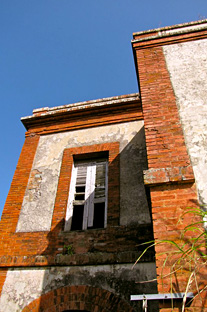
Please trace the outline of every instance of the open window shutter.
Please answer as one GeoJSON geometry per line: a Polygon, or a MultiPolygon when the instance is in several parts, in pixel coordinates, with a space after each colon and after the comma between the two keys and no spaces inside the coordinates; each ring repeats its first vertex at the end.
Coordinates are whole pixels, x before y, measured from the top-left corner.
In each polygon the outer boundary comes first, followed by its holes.
{"type": "Polygon", "coordinates": [[[66,213],[65,227],[64,229],[65,231],[69,231],[71,228],[72,219],[73,213],[73,203],[75,196],[75,190],[77,174],[77,168],[73,165],[71,177],[71,180],[69,192],[69,196],[66,213]]]}
{"type": "Polygon", "coordinates": [[[96,212],[95,222],[94,226],[106,227],[107,223],[107,208],[108,188],[108,164],[107,160],[102,162],[97,162],[96,173],[95,192],[95,196],[94,200],[96,212]],[[97,215],[99,220],[97,225],[97,215]],[[102,216],[101,218],[100,220],[100,216],[102,216]]]}
{"type": "Polygon", "coordinates": [[[75,200],[85,200],[86,181],[87,173],[87,166],[79,166],[81,165],[77,166],[77,174],[75,190],[75,200]]]}
{"type": "Polygon", "coordinates": [[[65,231],[67,231],[71,230],[72,220],[74,210],[74,206],[78,204],[84,204],[85,198],[86,179],[87,173],[87,166],[80,165],[75,164],[77,165],[73,165],[69,193],[69,197],[67,209],[65,227],[65,231]]]}
{"type": "Polygon", "coordinates": [[[103,163],[97,163],[96,166],[96,171],[95,188],[95,197],[97,203],[99,200],[102,201],[105,199],[105,194],[106,170],[106,162],[101,162],[103,163]]]}
{"type": "Polygon", "coordinates": [[[92,228],[106,227],[107,215],[107,190],[108,170],[107,161],[103,161],[99,161],[76,163],[73,166],[70,186],[68,203],[66,217],[65,230],[79,230],[83,229],[92,228]]]}
{"type": "Polygon", "coordinates": [[[94,206],[94,200],[95,182],[96,164],[94,163],[89,163],[87,169],[86,187],[85,198],[84,216],[83,221],[83,229],[87,229],[87,227],[89,227],[93,226],[94,206]]]}

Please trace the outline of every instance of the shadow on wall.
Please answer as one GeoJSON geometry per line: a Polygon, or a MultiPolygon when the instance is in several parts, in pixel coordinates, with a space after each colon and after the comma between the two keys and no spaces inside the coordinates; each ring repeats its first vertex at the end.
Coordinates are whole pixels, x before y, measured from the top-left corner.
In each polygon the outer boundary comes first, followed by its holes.
{"type": "MultiPolygon", "coordinates": [[[[102,228],[106,226],[107,222],[107,203],[105,203],[105,199],[107,196],[107,184],[109,189],[109,194],[113,185],[107,183],[108,174],[105,178],[105,175],[108,170],[106,163],[100,162],[97,158],[93,160],[84,157],[84,161],[80,162],[76,165],[75,172],[73,168],[72,176],[76,175],[77,181],[71,178],[73,187],[72,193],[70,187],[69,202],[69,216],[66,222],[65,230],[70,230],[72,225],[72,230],[79,230],[89,228],[102,228]],[[87,189],[87,180],[89,180],[93,186],[87,189]],[[71,210],[73,210],[73,221],[71,215],[72,215],[71,210]],[[90,221],[90,216],[93,220],[93,222],[90,221]],[[87,199],[83,196],[87,194],[87,199]],[[95,176],[93,180],[93,172],[95,176]],[[100,176],[102,172],[104,176],[100,176]],[[73,206],[72,202],[76,202],[73,206]]],[[[111,163],[109,163],[109,175],[115,175],[114,164],[118,162],[120,165],[120,185],[115,187],[120,188],[120,193],[119,218],[118,224],[123,225],[129,225],[146,224],[151,222],[151,216],[143,182],[143,170],[147,168],[147,163],[145,143],[144,128],[142,128],[139,132],[135,134],[133,138],[120,153],[118,157],[111,163]]]]}
{"type": "Polygon", "coordinates": [[[143,180],[143,170],[147,170],[147,159],[145,137],[144,131],[144,127],[142,127],[139,132],[136,133],[132,139],[125,147],[120,153],[120,224],[123,225],[135,224],[133,225],[151,223],[151,213],[150,213],[143,180]]]}
{"type": "MultiPolygon", "coordinates": [[[[130,312],[140,311],[142,302],[136,302],[130,303],[129,299],[131,294],[156,293],[156,283],[136,283],[141,279],[147,278],[146,274],[151,270],[151,276],[147,275],[150,280],[152,278],[153,270],[152,263],[137,265],[132,271],[132,263],[126,264],[103,264],[99,265],[95,264],[83,265],[79,265],[75,266],[76,261],[84,259],[84,254],[75,254],[75,251],[67,253],[67,248],[62,255],[57,256],[64,261],[65,266],[54,266],[50,268],[43,269],[44,275],[40,297],[30,304],[27,308],[37,306],[39,312],[60,311],[89,311],[87,312],[101,311],[112,312],[110,311],[130,312]]],[[[63,227],[63,219],[52,232],[48,233],[48,246],[43,254],[47,255],[51,253],[54,247],[57,243],[57,239],[60,227],[63,227]]],[[[158,311],[155,303],[149,303],[148,311],[158,311]]],[[[84,238],[79,236],[75,239],[80,240],[84,243],[84,238]]],[[[104,257],[104,253],[97,253],[98,257],[104,257]]],[[[82,230],[75,233],[83,234],[82,230]]],[[[145,261],[150,260],[148,255],[145,261]]],[[[116,256],[120,257],[121,253],[116,256]]],[[[22,311],[26,312],[27,310],[22,311]]]]}
{"type": "MultiPolygon", "coordinates": [[[[65,221],[65,215],[68,198],[61,198],[64,214],[47,235],[48,245],[40,254],[48,259],[49,267],[40,270],[44,270],[44,276],[42,284],[42,295],[28,306],[29,307],[35,304],[39,307],[39,312],[56,311],[68,312],[77,311],[89,312],[98,311],[112,311],[127,312],[140,311],[142,303],[135,302],[130,303],[130,294],[157,293],[156,283],[139,283],[143,281],[156,279],[156,269],[154,261],[154,251],[150,250],[144,257],[143,263],[138,264],[132,271],[132,266],[144,247],[136,247],[140,244],[153,239],[150,214],[143,182],[143,170],[147,169],[146,150],[145,146],[144,129],[142,128],[123,149],[118,156],[109,166],[109,173],[115,162],[120,162],[120,192],[119,221],[113,225],[108,219],[108,227],[85,230],[64,231],[65,221]]],[[[152,305],[148,307],[149,312],[156,311],[157,307],[152,305]]],[[[108,211],[111,216],[114,212],[108,211]]]]}

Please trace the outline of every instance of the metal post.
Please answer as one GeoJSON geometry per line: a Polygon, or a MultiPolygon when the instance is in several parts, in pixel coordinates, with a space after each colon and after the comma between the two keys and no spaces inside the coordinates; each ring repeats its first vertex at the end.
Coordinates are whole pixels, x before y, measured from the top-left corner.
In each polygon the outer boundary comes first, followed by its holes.
{"type": "Polygon", "coordinates": [[[192,292],[188,292],[190,293],[176,293],[158,294],[151,294],[135,295],[131,295],[130,300],[133,301],[143,301],[143,311],[146,312],[147,312],[147,301],[150,300],[179,300],[177,299],[182,300],[185,296],[187,301],[188,298],[189,300],[194,298],[194,296],[192,292]]]}
{"type": "Polygon", "coordinates": [[[143,311],[146,312],[147,312],[147,299],[143,299],[143,311]]]}

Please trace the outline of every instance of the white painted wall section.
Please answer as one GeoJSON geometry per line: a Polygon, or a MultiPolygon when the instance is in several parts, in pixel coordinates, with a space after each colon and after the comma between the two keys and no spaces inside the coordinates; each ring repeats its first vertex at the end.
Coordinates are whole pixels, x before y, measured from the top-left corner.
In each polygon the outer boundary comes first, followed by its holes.
{"type": "Polygon", "coordinates": [[[187,147],[189,153],[193,168],[200,200],[201,204],[207,205],[207,39],[203,39],[201,40],[164,46],[163,49],[169,74],[176,98],[187,147]]]}
{"type": "Polygon", "coordinates": [[[120,222],[123,226],[132,222],[143,223],[150,223],[150,217],[146,199],[143,181],[143,169],[147,169],[144,130],[143,125],[143,121],[132,121],[134,122],[123,123],[79,130],[41,136],[39,142],[36,153],[19,218],[16,232],[50,231],[58,182],[62,159],[63,152],[65,148],[72,148],[87,145],[91,145],[112,142],[120,142],[120,165],[121,169],[120,174],[120,194],[121,192],[120,222]]]}

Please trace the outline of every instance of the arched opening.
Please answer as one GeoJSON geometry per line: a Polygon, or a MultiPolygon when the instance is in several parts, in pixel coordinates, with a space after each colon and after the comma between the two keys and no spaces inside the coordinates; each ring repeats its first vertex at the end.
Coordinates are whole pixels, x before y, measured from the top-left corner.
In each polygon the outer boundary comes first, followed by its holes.
{"type": "Polygon", "coordinates": [[[109,312],[113,311],[126,312],[134,312],[134,310],[130,303],[124,300],[112,293],[104,289],[83,285],[76,286],[67,286],[55,289],[41,296],[33,301],[22,310],[22,312],[34,312],[38,311],[45,312],[55,311],[68,312],[91,312],[102,311],[109,312]]]}

